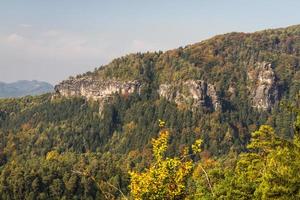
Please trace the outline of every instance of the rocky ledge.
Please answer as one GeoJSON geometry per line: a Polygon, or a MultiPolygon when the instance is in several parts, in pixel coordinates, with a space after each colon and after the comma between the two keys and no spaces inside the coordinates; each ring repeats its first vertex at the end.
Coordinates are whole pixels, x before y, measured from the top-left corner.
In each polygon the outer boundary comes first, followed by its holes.
{"type": "MultiPolygon", "coordinates": [[[[66,97],[81,96],[86,98],[92,100],[100,102],[100,112],[102,111],[105,104],[115,94],[127,95],[136,92],[140,93],[141,87],[141,83],[138,81],[120,81],[111,79],[105,80],[100,80],[94,79],[90,77],[82,77],[80,78],[71,78],[62,82],[55,86],[56,95],[64,96],[66,97]]],[[[189,80],[181,83],[161,84],[158,91],[160,97],[166,98],[169,101],[174,101],[179,106],[187,105],[191,108],[201,107],[205,108],[209,108],[214,110],[218,110],[222,107],[219,100],[214,86],[205,82],[201,80],[189,80]]]]}
{"type": "MultiPolygon", "coordinates": [[[[77,78],[71,78],[62,82],[55,87],[56,95],[68,97],[75,96],[81,96],[99,102],[100,104],[99,112],[102,112],[105,103],[109,101],[114,94],[128,95],[136,92],[140,94],[142,83],[136,80],[128,81],[122,81],[114,79],[101,79],[90,76],[84,76],[77,78]]],[[[217,93],[215,85],[202,80],[188,80],[186,81],[182,81],[162,84],[159,86],[158,93],[160,97],[176,103],[180,107],[187,107],[188,109],[201,108],[208,109],[212,111],[222,110],[222,105],[217,93]]],[[[270,110],[279,99],[279,92],[276,77],[272,67],[270,63],[262,62],[250,67],[247,72],[249,97],[252,103],[252,106],[260,110],[270,110]]],[[[235,87],[229,87],[228,92],[231,93],[235,93],[235,87]]]]}
{"type": "Polygon", "coordinates": [[[86,99],[99,100],[110,97],[115,93],[122,94],[127,95],[125,94],[130,94],[136,91],[139,91],[140,87],[140,83],[137,81],[130,81],[124,82],[110,79],[108,80],[98,80],[90,78],[82,77],[84,78],[73,78],[66,80],[55,86],[55,92],[60,95],[68,97],[73,96],[82,96],[88,98],[86,99]]]}
{"type": "Polygon", "coordinates": [[[249,88],[251,97],[252,105],[254,107],[260,110],[270,110],[275,103],[275,102],[279,100],[279,92],[278,88],[275,74],[272,67],[270,63],[264,62],[260,63],[256,63],[258,64],[253,68],[248,71],[249,88]]]}
{"type": "Polygon", "coordinates": [[[221,109],[221,105],[218,97],[216,91],[215,86],[206,82],[202,80],[189,80],[180,83],[170,84],[161,84],[158,92],[160,96],[165,98],[169,101],[174,101],[178,106],[187,105],[191,106],[191,108],[195,108],[199,107],[212,109],[215,111],[221,109]]]}
{"type": "Polygon", "coordinates": [[[58,95],[67,97],[80,96],[84,97],[90,100],[99,101],[100,105],[99,108],[99,112],[101,113],[106,102],[108,102],[111,97],[115,94],[127,95],[136,92],[140,93],[140,88],[141,84],[137,81],[120,81],[111,79],[107,80],[102,80],[94,79],[90,77],[83,77],[79,78],[71,78],[62,82],[54,87],[57,96],[58,95]]]}

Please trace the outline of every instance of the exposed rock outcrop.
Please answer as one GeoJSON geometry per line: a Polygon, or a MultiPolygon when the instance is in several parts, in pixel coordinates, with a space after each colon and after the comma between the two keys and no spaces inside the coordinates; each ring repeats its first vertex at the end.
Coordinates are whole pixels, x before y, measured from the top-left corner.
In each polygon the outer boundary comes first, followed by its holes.
{"type": "MultiPolygon", "coordinates": [[[[99,102],[99,112],[101,113],[105,105],[115,93],[125,95],[130,94],[136,92],[140,93],[141,87],[141,83],[138,81],[130,81],[124,82],[112,79],[102,80],[94,79],[91,77],[83,77],[79,78],[71,78],[62,82],[55,86],[56,95],[59,95],[67,97],[80,96],[99,102]]],[[[193,108],[198,107],[209,108],[214,110],[218,110],[221,106],[214,85],[208,84],[204,81],[200,80],[189,80],[181,83],[161,84],[158,92],[159,92],[160,97],[163,97],[170,101],[174,101],[178,105],[189,105],[193,108]]]]}
{"type": "Polygon", "coordinates": [[[256,68],[252,69],[253,70],[248,71],[248,78],[250,82],[250,89],[252,104],[252,106],[260,110],[270,110],[274,104],[278,99],[278,88],[276,82],[276,77],[274,72],[270,63],[262,62],[264,63],[258,63],[256,68]]]}
{"type": "Polygon", "coordinates": [[[205,81],[199,80],[189,80],[181,83],[171,84],[161,84],[158,92],[160,96],[165,98],[169,101],[173,101],[178,105],[189,105],[193,107],[193,108],[198,107],[212,108],[214,110],[219,110],[221,107],[221,105],[216,92],[215,86],[211,84],[206,83],[205,81]]]}
{"type": "Polygon", "coordinates": [[[55,86],[55,90],[56,94],[67,97],[77,96],[81,96],[92,100],[99,101],[100,105],[99,112],[101,112],[105,103],[109,101],[109,100],[114,94],[118,94],[127,95],[136,92],[140,92],[140,88],[141,84],[137,81],[128,81],[124,82],[116,80],[111,79],[107,80],[101,80],[97,79],[97,80],[90,77],[83,77],[79,78],[71,78],[62,82],[55,86]]]}
{"type": "MultiPolygon", "coordinates": [[[[114,79],[107,79],[103,80],[87,76],[77,78],[71,78],[62,82],[55,87],[56,94],[67,97],[76,96],[82,96],[88,99],[98,101],[100,104],[99,112],[102,112],[105,103],[110,101],[110,98],[115,94],[127,95],[136,92],[140,93],[141,87],[141,83],[138,81],[121,81],[114,79]]],[[[202,80],[186,80],[188,81],[160,84],[158,92],[160,97],[164,97],[169,101],[174,101],[179,106],[187,106],[191,109],[201,107],[215,111],[221,109],[221,104],[214,85],[202,80]]],[[[256,67],[250,68],[247,73],[248,77],[248,87],[252,104],[252,106],[260,110],[270,110],[279,98],[278,88],[275,74],[270,63],[263,62],[256,65],[256,67]]],[[[235,88],[230,86],[228,93],[235,93],[235,88]]]]}

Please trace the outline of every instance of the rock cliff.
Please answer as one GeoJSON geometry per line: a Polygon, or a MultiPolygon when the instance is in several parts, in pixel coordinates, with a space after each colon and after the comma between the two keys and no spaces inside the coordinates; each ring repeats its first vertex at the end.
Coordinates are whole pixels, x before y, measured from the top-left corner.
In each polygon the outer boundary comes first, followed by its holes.
{"type": "Polygon", "coordinates": [[[200,107],[206,108],[210,108],[214,110],[219,110],[221,107],[221,105],[216,92],[215,86],[211,84],[206,83],[205,81],[199,80],[188,80],[186,81],[181,83],[169,84],[161,84],[158,92],[160,96],[165,98],[169,101],[173,101],[178,105],[189,105],[193,108],[200,107]]]}
{"type": "MultiPolygon", "coordinates": [[[[127,95],[136,92],[140,93],[142,85],[140,81],[135,80],[131,81],[120,81],[116,79],[98,79],[88,76],[84,76],[77,78],[71,78],[62,82],[55,87],[56,94],[67,97],[76,96],[82,96],[88,99],[100,102],[100,112],[102,111],[105,104],[115,94],[127,95]]],[[[179,106],[187,106],[191,109],[200,107],[216,111],[221,109],[221,102],[216,91],[216,87],[212,84],[202,80],[190,80],[170,83],[160,84],[158,91],[159,96],[165,98],[169,101],[174,101],[179,106]]],[[[253,67],[249,67],[247,74],[248,81],[247,85],[250,95],[251,102],[253,107],[259,110],[270,110],[277,100],[279,100],[279,93],[275,74],[270,63],[262,62],[263,63],[258,63],[253,67]]],[[[231,86],[228,91],[230,93],[235,93],[235,89],[231,86]]]]}
{"type": "Polygon", "coordinates": [[[248,71],[249,86],[251,97],[252,102],[252,106],[260,110],[270,110],[279,97],[279,93],[275,74],[270,63],[262,62],[263,63],[258,63],[256,67],[255,68],[248,71]]]}
{"type": "MultiPolygon", "coordinates": [[[[100,112],[102,111],[105,104],[115,94],[127,95],[136,92],[140,93],[141,87],[141,83],[138,81],[128,81],[124,82],[111,79],[103,80],[97,80],[90,77],[83,77],[79,78],[71,78],[62,82],[55,86],[56,95],[59,95],[67,97],[77,96],[81,96],[91,100],[98,101],[100,104],[100,112]]],[[[188,105],[192,108],[201,107],[216,110],[220,109],[221,105],[216,92],[214,85],[206,83],[205,81],[199,80],[189,80],[181,83],[161,84],[158,91],[160,97],[166,98],[169,101],[174,101],[178,105],[188,105]]]]}
{"type": "Polygon", "coordinates": [[[55,86],[56,95],[66,96],[64,97],[80,96],[84,97],[90,100],[99,101],[100,105],[99,108],[99,112],[101,112],[106,102],[108,102],[111,97],[115,94],[127,95],[136,92],[140,92],[140,88],[141,84],[137,81],[128,81],[124,82],[112,79],[104,80],[99,79],[95,79],[91,77],[83,77],[79,78],[71,78],[62,82],[55,86]]]}

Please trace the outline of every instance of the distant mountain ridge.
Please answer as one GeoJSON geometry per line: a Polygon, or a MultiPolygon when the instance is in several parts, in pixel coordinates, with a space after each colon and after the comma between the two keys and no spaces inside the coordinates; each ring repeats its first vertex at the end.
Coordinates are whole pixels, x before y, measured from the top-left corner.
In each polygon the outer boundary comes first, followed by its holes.
{"type": "Polygon", "coordinates": [[[30,81],[26,80],[15,81],[17,82],[8,83],[0,82],[0,98],[19,97],[30,95],[39,95],[45,93],[52,92],[53,90],[53,86],[50,84],[46,82],[34,80],[30,81]]]}

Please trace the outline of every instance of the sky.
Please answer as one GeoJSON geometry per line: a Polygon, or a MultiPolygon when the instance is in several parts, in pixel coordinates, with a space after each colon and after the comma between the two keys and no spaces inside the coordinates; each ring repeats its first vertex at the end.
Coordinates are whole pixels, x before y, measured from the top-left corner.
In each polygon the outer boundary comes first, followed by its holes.
{"type": "Polygon", "coordinates": [[[211,37],[215,35],[234,31],[243,32],[252,32],[265,29],[283,27],[300,24],[300,0],[150,0],[25,0],[0,0],[0,82],[12,82],[18,80],[36,80],[45,81],[55,84],[71,76],[92,70],[96,67],[107,64],[114,58],[131,53],[151,51],[166,50],[188,45],[211,37]]]}

